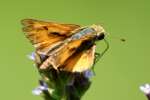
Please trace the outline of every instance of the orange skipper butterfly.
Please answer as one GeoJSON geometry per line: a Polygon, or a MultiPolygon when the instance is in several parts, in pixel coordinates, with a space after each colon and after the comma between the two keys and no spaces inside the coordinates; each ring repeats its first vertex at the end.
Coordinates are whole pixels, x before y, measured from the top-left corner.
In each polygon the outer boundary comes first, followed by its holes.
{"type": "Polygon", "coordinates": [[[95,42],[99,40],[104,40],[105,35],[105,31],[102,26],[98,25],[94,25],[82,27],[78,25],[72,24],[63,24],[59,23],[42,21],[31,19],[26,19],[22,20],[22,22],[23,26],[24,24],[23,31],[24,31],[26,36],[31,42],[36,49],[36,55],[44,55],[45,58],[42,63],[38,59],[39,65],[38,64],[40,70],[44,69],[51,68],[72,72],[82,72],[92,67],[95,61],[95,49],[96,47],[95,42]]]}

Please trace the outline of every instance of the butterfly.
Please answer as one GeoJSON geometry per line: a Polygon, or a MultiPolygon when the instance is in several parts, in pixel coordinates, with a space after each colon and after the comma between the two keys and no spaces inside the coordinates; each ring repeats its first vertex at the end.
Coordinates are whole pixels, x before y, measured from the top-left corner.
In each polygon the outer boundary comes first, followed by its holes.
{"type": "Polygon", "coordinates": [[[99,25],[94,25],[82,27],[80,25],[70,24],[65,24],[53,22],[49,22],[32,19],[25,19],[21,21],[23,25],[23,31],[25,35],[30,41],[36,49],[36,58],[43,56],[44,58],[42,62],[41,63],[41,59],[36,61],[39,62],[39,69],[43,70],[49,68],[53,68],[57,70],[61,70],[71,72],[82,72],[91,68],[93,65],[95,61],[95,55],[96,57],[95,49],[96,47],[95,42],[100,40],[104,40],[105,35],[105,31],[103,27],[99,25]]]}

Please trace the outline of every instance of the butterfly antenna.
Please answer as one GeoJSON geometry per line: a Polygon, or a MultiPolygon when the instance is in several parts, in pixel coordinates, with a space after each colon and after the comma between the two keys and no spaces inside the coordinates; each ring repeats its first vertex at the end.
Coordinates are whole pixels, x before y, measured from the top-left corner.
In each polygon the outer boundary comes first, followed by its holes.
{"type": "Polygon", "coordinates": [[[113,36],[109,34],[111,33],[107,33],[107,34],[111,39],[120,40],[121,42],[125,42],[127,40],[125,38],[121,38],[113,35],[113,36]]]}

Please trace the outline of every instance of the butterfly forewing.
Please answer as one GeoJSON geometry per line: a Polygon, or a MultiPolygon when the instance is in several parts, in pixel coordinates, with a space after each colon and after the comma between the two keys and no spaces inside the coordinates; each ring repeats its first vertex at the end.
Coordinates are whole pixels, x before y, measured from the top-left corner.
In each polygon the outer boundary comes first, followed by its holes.
{"type": "Polygon", "coordinates": [[[25,19],[23,20],[22,21],[23,26],[24,24],[23,31],[24,31],[26,36],[36,48],[37,52],[43,54],[47,54],[48,51],[54,47],[60,45],[63,41],[65,39],[75,33],[71,32],[80,27],[79,25],[69,24],[60,24],[52,22],[47,22],[41,21],[30,19],[25,19]]]}

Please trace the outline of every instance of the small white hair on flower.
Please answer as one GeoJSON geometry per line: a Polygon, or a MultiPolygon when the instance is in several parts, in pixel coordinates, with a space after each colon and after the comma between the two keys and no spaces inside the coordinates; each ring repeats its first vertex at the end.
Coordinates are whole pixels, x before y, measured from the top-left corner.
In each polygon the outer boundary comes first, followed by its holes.
{"type": "Polygon", "coordinates": [[[150,94],[150,84],[145,84],[141,86],[140,85],[140,90],[146,94],[146,95],[149,94],[150,94]]]}

